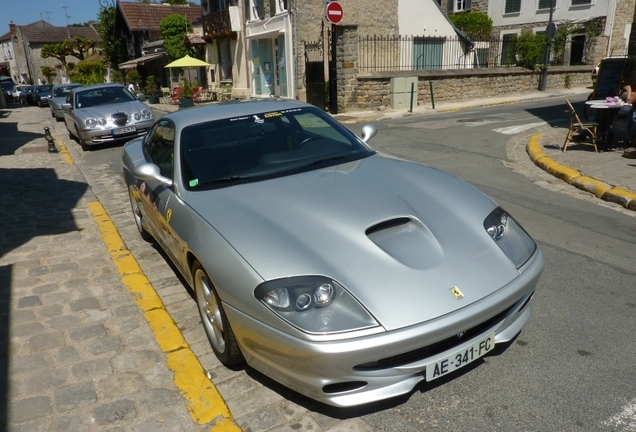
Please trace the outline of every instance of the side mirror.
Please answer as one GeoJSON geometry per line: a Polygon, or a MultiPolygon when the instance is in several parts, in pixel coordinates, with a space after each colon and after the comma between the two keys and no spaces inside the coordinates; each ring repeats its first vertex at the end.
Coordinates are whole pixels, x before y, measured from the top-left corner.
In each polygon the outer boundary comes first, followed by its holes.
{"type": "Polygon", "coordinates": [[[67,111],[71,110],[72,108],[71,104],[69,103],[63,103],[61,106],[62,110],[67,111]]]}
{"type": "Polygon", "coordinates": [[[361,137],[363,141],[367,144],[368,144],[369,140],[374,137],[377,133],[377,128],[375,125],[371,124],[365,124],[362,128],[361,137]]]}
{"type": "Polygon", "coordinates": [[[139,101],[144,102],[147,100],[145,93],[139,93],[135,95],[139,101]]]}
{"type": "Polygon", "coordinates": [[[137,178],[144,181],[154,181],[162,184],[168,187],[172,186],[173,182],[171,179],[161,175],[159,167],[157,165],[150,163],[143,163],[143,164],[136,166],[132,169],[132,174],[137,178]]]}

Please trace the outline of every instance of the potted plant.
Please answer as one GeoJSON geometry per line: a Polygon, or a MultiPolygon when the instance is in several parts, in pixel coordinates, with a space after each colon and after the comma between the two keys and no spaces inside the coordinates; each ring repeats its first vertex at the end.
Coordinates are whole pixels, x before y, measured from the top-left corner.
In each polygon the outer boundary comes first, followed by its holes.
{"type": "Polygon", "coordinates": [[[149,104],[155,104],[159,102],[159,97],[158,93],[157,84],[154,75],[149,75],[146,79],[146,84],[145,91],[148,97],[149,104]]]}
{"type": "Polygon", "coordinates": [[[182,80],[182,90],[180,94],[179,107],[180,109],[194,106],[194,99],[193,101],[194,91],[189,81],[182,80]]]}

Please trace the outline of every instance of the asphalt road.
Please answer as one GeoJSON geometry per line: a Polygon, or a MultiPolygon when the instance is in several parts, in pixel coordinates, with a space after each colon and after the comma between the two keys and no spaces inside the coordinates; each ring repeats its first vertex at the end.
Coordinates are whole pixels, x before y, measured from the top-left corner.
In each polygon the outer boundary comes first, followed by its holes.
{"type": "MultiPolygon", "coordinates": [[[[430,165],[461,177],[484,191],[515,216],[536,240],[546,256],[547,265],[534,300],[534,317],[515,341],[494,354],[438,381],[423,384],[407,397],[343,412],[325,409],[323,414],[337,418],[361,417],[373,431],[636,431],[636,381],[633,377],[636,355],[634,336],[636,328],[636,216],[555,180],[533,165],[522,150],[532,132],[553,125],[564,125],[563,103],[560,99],[530,102],[383,121],[378,123],[379,133],[370,143],[380,152],[430,165]]],[[[76,162],[84,171],[94,165],[108,164],[119,177],[121,146],[83,153],[76,162]]],[[[58,123],[58,135],[64,135],[63,124],[58,123]]],[[[358,134],[361,125],[351,125],[351,129],[358,134]]]]}

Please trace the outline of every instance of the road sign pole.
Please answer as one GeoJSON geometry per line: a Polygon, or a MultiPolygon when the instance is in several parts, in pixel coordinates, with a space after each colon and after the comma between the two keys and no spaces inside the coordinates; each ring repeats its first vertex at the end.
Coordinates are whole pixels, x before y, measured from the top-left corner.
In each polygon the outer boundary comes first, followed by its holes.
{"type": "Polygon", "coordinates": [[[550,49],[551,41],[553,36],[554,28],[553,20],[554,0],[550,4],[549,21],[546,31],[546,45],[544,51],[544,58],[542,74],[540,78],[539,89],[541,91],[545,91],[547,83],[548,75],[548,66],[550,58],[550,49]]]}
{"type": "Polygon", "coordinates": [[[336,52],[337,44],[336,25],[332,23],[331,28],[331,41],[330,48],[331,58],[329,64],[329,110],[331,114],[338,114],[337,87],[337,71],[336,52]]]}

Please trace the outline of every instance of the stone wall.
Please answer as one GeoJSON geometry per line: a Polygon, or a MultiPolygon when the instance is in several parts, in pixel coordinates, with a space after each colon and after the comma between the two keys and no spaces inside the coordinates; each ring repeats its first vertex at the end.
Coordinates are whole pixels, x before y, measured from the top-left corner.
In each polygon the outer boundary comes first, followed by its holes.
{"type": "MultiPolygon", "coordinates": [[[[385,110],[391,107],[390,94],[390,80],[395,77],[418,77],[417,94],[417,101],[414,105],[432,106],[431,88],[432,86],[434,102],[457,102],[459,98],[469,100],[506,95],[519,94],[538,91],[540,73],[518,68],[494,68],[486,69],[431,71],[416,71],[363,73],[357,74],[355,86],[349,85],[356,90],[351,94],[339,93],[339,112],[374,110],[385,110]]],[[[591,86],[591,69],[587,66],[559,66],[549,68],[548,73],[547,89],[564,89],[570,87],[584,87],[591,86]]]]}

